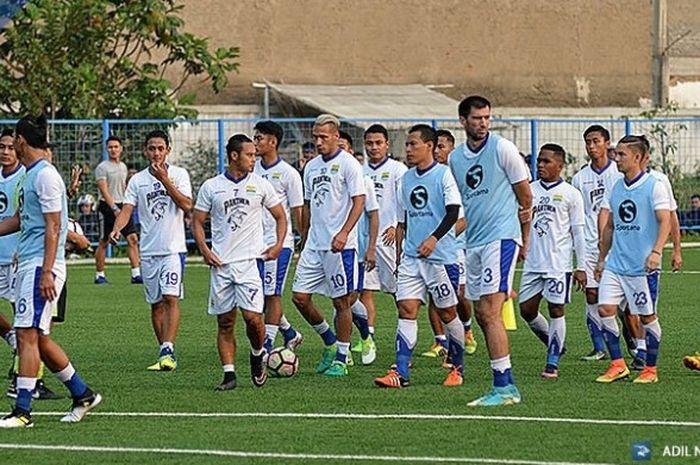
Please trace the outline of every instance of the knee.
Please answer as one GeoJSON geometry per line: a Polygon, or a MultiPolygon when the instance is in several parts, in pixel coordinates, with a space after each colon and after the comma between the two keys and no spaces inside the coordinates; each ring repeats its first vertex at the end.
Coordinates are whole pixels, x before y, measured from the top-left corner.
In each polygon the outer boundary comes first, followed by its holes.
{"type": "Polygon", "coordinates": [[[233,332],[235,320],[234,316],[229,315],[219,316],[217,323],[219,333],[224,333],[229,334],[233,332]]]}
{"type": "Polygon", "coordinates": [[[310,299],[310,294],[293,293],[292,300],[295,306],[300,310],[304,310],[309,305],[310,299]]]}
{"type": "Polygon", "coordinates": [[[595,288],[590,288],[586,289],[586,302],[590,305],[597,304],[598,302],[598,290],[595,288]]]}
{"type": "Polygon", "coordinates": [[[137,247],[138,245],[138,237],[134,234],[130,234],[132,235],[127,236],[127,240],[128,246],[133,247],[137,247]]]}
{"type": "Polygon", "coordinates": [[[17,342],[19,349],[23,348],[38,345],[39,341],[38,332],[35,328],[18,328],[16,331],[17,342]]]}
{"type": "Polygon", "coordinates": [[[174,296],[166,295],[167,296],[163,296],[163,298],[161,302],[164,309],[171,310],[176,310],[178,307],[178,297],[174,296]]]}

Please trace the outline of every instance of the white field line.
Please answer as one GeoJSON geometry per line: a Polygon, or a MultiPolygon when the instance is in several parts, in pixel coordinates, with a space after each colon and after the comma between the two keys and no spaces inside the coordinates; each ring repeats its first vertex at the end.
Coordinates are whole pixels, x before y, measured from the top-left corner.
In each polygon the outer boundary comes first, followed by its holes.
{"type": "MultiPolygon", "coordinates": [[[[426,414],[395,414],[335,413],[259,412],[93,412],[90,416],[121,417],[214,418],[284,418],[307,419],[346,420],[392,420],[403,421],[408,420],[475,421],[542,423],[584,424],[599,425],[634,426],[700,427],[700,422],[668,420],[644,420],[604,419],[553,417],[499,416],[494,415],[426,414]]],[[[63,416],[66,412],[32,412],[32,416],[63,416]]]]}
{"type": "Polygon", "coordinates": [[[331,454],[285,453],[223,450],[159,448],[114,447],[91,446],[53,445],[0,443],[0,449],[61,451],[72,452],[123,453],[179,455],[219,456],[226,457],[276,459],[281,460],[336,460],[359,461],[396,462],[405,463],[409,462],[438,463],[470,463],[520,465],[612,465],[603,463],[583,462],[540,461],[513,459],[501,459],[470,457],[409,456],[355,455],[331,454]]]}

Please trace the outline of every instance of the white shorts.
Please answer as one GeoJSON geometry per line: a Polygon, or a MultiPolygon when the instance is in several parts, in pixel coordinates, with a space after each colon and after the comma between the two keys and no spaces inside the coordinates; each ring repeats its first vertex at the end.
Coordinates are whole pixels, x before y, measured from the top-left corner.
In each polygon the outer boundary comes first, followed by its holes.
{"type": "Polygon", "coordinates": [[[183,277],[184,273],[185,255],[184,253],[161,256],[147,256],[141,258],[141,270],[146,303],[155,304],[163,300],[163,296],[172,296],[184,298],[183,277]]]}
{"type": "Polygon", "coordinates": [[[436,308],[446,308],[456,305],[458,301],[457,296],[459,284],[459,268],[457,264],[441,264],[431,263],[422,259],[404,256],[399,267],[397,283],[397,301],[408,300],[420,300],[426,304],[426,293],[430,293],[436,308]]]}
{"type": "Polygon", "coordinates": [[[269,260],[264,262],[264,296],[280,296],[283,294],[287,276],[293,253],[292,248],[283,248],[278,258],[274,260],[269,260]]]}
{"type": "Polygon", "coordinates": [[[56,263],[53,268],[54,279],[56,294],[56,299],[50,303],[41,297],[39,287],[42,268],[43,258],[35,258],[21,265],[17,271],[16,302],[14,328],[37,328],[45,335],[49,334],[53,312],[64,285],[66,277],[65,263],[56,263]]]}
{"type": "Polygon", "coordinates": [[[658,298],[659,282],[660,274],[656,272],[643,276],[628,276],[620,275],[608,270],[604,270],[602,276],[599,289],[598,301],[599,305],[613,305],[617,306],[621,304],[626,300],[632,314],[643,315],[652,315],[656,313],[656,306],[658,298]]]}
{"type": "Polygon", "coordinates": [[[484,245],[466,249],[466,262],[467,282],[465,294],[467,299],[478,302],[481,296],[502,292],[509,294],[511,290],[519,248],[518,244],[513,240],[498,240],[484,245]]]}
{"type": "Polygon", "coordinates": [[[237,308],[262,314],[264,306],[263,274],[264,270],[264,261],[257,259],[227,263],[220,267],[212,267],[210,274],[210,291],[208,311],[209,315],[218,315],[227,313],[237,308]]]}
{"type": "Polygon", "coordinates": [[[387,247],[382,244],[377,244],[376,249],[377,264],[373,270],[365,274],[364,281],[364,289],[369,290],[380,291],[391,294],[395,294],[397,290],[396,265],[396,249],[395,245],[387,247]]]}
{"type": "Polygon", "coordinates": [[[0,299],[6,300],[11,303],[15,303],[16,274],[17,276],[16,266],[12,264],[0,265],[0,299]]]}
{"type": "Polygon", "coordinates": [[[332,298],[342,297],[356,291],[358,286],[358,268],[356,252],[354,249],[346,249],[339,253],[335,253],[328,250],[313,250],[306,248],[301,253],[297,267],[293,285],[293,292],[309,294],[322,294],[332,298]]]}
{"type": "Polygon", "coordinates": [[[595,269],[598,263],[599,255],[597,252],[593,253],[587,251],[584,259],[584,263],[587,280],[586,288],[599,288],[599,282],[595,278],[595,269]]]}
{"type": "Polygon", "coordinates": [[[466,264],[466,254],[465,250],[460,248],[458,250],[459,282],[459,286],[465,286],[467,281],[466,264]]]}
{"type": "Polygon", "coordinates": [[[547,302],[557,305],[569,304],[571,302],[572,280],[572,272],[556,273],[550,273],[523,271],[521,278],[519,297],[519,302],[525,302],[538,295],[542,295],[547,302]]]}

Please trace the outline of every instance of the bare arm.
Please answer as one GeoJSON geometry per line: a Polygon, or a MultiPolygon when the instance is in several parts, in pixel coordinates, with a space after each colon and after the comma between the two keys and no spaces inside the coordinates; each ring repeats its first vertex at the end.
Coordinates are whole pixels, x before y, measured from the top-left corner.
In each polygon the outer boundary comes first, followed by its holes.
{"type": "Polygon", "coordinates": [[[364,258],[365,268],[368,272],[376,267],[376,245],[379,229],[379,210],[374,210],[369,212],[368,213],[368,219],[369,229],[367,250],[364,258]]]}
{"type": "Polygon", "coordinates": [[[334,237],[331,243],[331,250],[336,253],[342,251],[346,244],[349,234],[355,226],[363,212],[365,197],[364,195],[359,195],[352,197],[352,206],[345,222],[341,229],[334,237]]]}
{"type": "Polygon", "coordinates": [[[455,236],[458,237],[463,233],[465,232],[467,224],[465,218],[461,218],[459,219],[458,219],[455,225],[455,236]]]}
{"type": "Polygon", "coordinates": [[[4,220],[0,224],[0,236],[8,235],[16,232],[20,230],[20,225],[19,212],[17,211],[13,216],[4,220]]]}
{"type": "Polygon", "coordinates": [[[600,281],[606,258],[609,252],[612,243],[613,227],[614,226],[610,210],[603,208],[600,211],[598,218],[599,240],[598,246],[599,250],[599,260],[595,270],[595,274],[596,280],[600,281]]]}
{"type": "Polygon", "coordinates": [[[213,253],[206,243],[204,226],[208,213],[205,211],[194,209],[192,217],[192,231],[195,242],[204,260],[208,265],[218,267],[222,265],[220,258],[213,253]]]}
{"type": "Polygon", "coordinates": [[[680,224],[677,211],[670,211],[670,233],[673,245],[673,251],[671,263],[673,271],[679,271],[683,264],[681,249],[681,237],[680,224]]]}
{"type": "Polygon", "coordinates": [[[53,269],[56,259],[58,251],[58,244],[61,227],[61,212],[52,212],[43,214],[45,222],[44,249],[44,255],[39,285],[41,296],[48,301],[53,301],[57,296],[53,274],[53,269]]]}
{"type": "Polygon", "coordinates": [[[656,210],[656,219],[659,224],[659,228],[655,244],[651,252],[645,262],[647,272],[651,272],[659,270],[662,252],[671,230],[671,212],[668,210],[656,210]]]}
{"type": "Polygon", "coordinates": [[[529,239],[531,218],[532,200],[532,195],[529,183],[529,181],[525,180],[512,185],[515,194],[519,205],[521,229],[522,241],[523,242],[522,247],[519,253],[519,259],[524,260],[527,254],[527,250],[529,245],[529,239]]]}
{"type": "Polygon", "coordinates": [[[263,260],[273,260],[278,257],[283,247],[288,225],[284,209],[281,204],[278,204],[269,209],[269,211],[275,220],[276,224],[276,244],[266,250],[263,254],[263,260]]]}
{"type": "Polygon", "coordinates": [[[98,179],[96,183],[102,198],[113,211],[118,214],[118,209],[112,196],[108,189],[107,183],[106,179],[102,178],[98,179]]]}
{"type": "Polygon", "coordinates": [[[303,212],[303,206],[295,207],[290,209],[290,216],[292,221],[292,225],[287,225],[291,228],[296,228],[297,231],[301,233],[302,218],[303,212]]]}
{"type": "Polygon", "coordinates": [[[309,202],[305,201],[303,208],[302,206],[302,211],[301,220],[299,224],[299,232],[301,236],[301,247],[303,248],[306,243],[309,229],[310,221],[310,211],[309,202]]]}
{"type": "Polygon", "coordinates": [[[114,226],[112,231],[109,236],[112,243],[116,243],[119,239],[121,230],[127,225],[133,213],[134,205],[127,203],[125,203],[119,213],[115,220],[114,226]]]}

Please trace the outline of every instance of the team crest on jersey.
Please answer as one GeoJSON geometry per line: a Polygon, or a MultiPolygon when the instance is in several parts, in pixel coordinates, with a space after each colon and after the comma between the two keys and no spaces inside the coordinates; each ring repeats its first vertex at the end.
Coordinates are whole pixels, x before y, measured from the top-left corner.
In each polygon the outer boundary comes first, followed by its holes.
{"type": "Polygon", "coordinates": [[[256,187],[254,185],[250,184],[246,186],[246,192],[249,193],[255,193],[256,191],[256,187]]]}
{"type": "Polygon", "coordinates": [[[481,184],[483,180],[484,174],[483,169],[481,165],[476,165],[467,170],[465,181],[468,187],[469,187],[473,190],[477,189],[481,184]]]}
{"type": "Polygon", "coordinates": [[[390,177],[390,172],[384,171],[386,172],[382,172],[381,177],[382,181],[385,181],[389,179],[390,177]]]}
{"type": "Polygon", "coordinates": [[[282,173],[278,172],[274,172],[272,175],[272,179],[275,180],[280,180],[282,177],[282,173]]]}
{"type": "Polygon", "coordinates": [[[550,204],[550,197],[544,196],[539,198],[539,203],[533,209],[533,216],[535,219],[533,227],[536,232],[538,237],[542,237],[548,234],[550,228],[550,224],[553,220],[553,217],[556,213],[556,208],[550,204]]]}
{"type": "Polygon", "coordinates": [[[331,174],[335,174],[339,172],[340,166],[339,164],[333,164],[331,167],[330,172],[331,170],[331,174]]]}
{"type": "Polygon", "coordinates": [[[426,207],[428,203],[428,193],[427,189],[423,186],[418,186],[414,188],[409,197],[411,205],[416,209],[420,210],[426,207]]]}
{"type": "Polygon", "coordinates": [[[559,194],[554,194],[552,198],[553,201],[558,202],[563,201],[563,195],[559,194]]]}

